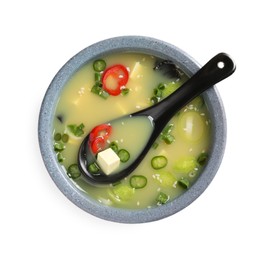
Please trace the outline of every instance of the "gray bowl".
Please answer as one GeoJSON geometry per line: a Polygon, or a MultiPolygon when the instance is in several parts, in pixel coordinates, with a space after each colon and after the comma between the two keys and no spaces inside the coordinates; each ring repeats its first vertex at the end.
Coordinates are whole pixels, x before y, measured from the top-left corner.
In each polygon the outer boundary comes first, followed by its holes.
{"type": "Polygon", "coordinates": [[[123,223],[140,223],[158,220],[169,216],[183,209],[189,205],[201,195],[212,181],[220,165],[224,153],[226,137],[226,122],[224,110],[221,100],[215,86],[205,92],[203,97],[209,109],[212,125],[212,143],[210,153],[210,157],[202,173],[192,187],[183,194],[172,201],[162,206],[148,209],[132,210],[115,208],[103,205],[90,197],[76,187],[68,177],[65,171],[58,162],[53,147],[52,133],[54,112],[61,92],[65,84],[76,71],[82,66],[89,61],[114,52],[121,52],[128,51],[139,52],[153,55],[164,59],[168,59],[173,61],[189,76],[193,75],[200,67],[195,60],[183,51],[174,46],[160,40],[152,38],[139,36],[123,36],[109,39],[99,42],[88,47],[81,51],[69,60],[60,70],[54,78],[47,90],[42,103],[39,117],[38,134],[41,153],[46,167],[52,179],[64,195],[76,205],[87,212],[95,216],[106,220],[123,223]]]}

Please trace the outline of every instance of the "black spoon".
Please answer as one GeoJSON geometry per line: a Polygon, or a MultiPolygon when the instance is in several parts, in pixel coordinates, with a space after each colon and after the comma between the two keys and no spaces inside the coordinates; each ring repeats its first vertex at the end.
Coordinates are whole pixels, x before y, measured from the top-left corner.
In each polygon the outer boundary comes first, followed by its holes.
{"type": "MultiPolygon", "coordinates": [[[[193,99],[215,84],[231,75],[235,70],[235,65],[231,58],[226,53],[220,53],[214,57],[176,91],[160,102],[150,107],[127,116],[125,116],[127,120],[133,117],[137,117],[142,116],[149,117],[153,125],[153,129],[146,145],[140,153],[126,168],[108,175],[105,174],[101,171],[95,174],[90,173],[87,169],[90,161],[90,156],[94,158],[88,147],[89,133],[84,139],[80,147],[78,154],[78,160],[79,168],[83,175],[93,184],[105,184],[117,182],[129,175],[141,162],[163,129],[174,115],[176,113],[184,106],[193,99]]],[[[111,124],[114,120],[107,122],[107,124],[111,124]]],[[[141,142],[141,140],[136,140],[136,142],[141,142]]]]}

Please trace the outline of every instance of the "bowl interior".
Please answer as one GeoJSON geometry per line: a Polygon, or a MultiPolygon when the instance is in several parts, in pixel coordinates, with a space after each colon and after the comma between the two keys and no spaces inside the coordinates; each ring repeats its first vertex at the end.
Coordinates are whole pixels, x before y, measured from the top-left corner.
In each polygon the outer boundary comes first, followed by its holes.
{"type": "Polygon", "coordinates": [[[54,112],[61,92],[63,88],[72,75],[88,62],[95,59],[108,54],[122,52],[138,52],[156,56],[163,59],[171,60],[176,64],[189,76],[193,75],[200,67],[195,60],[183,51],[174,46],[163,41],[147,37],[137,36],[126,36],[113,38],[99,42],[84,49],[73,57],[61,68],[52,81],[46,93],[42,103],[39,118],[38,134],[41,153],[46,167],[52,179],[65,196],[79,207],[91,214],[100,218],[112,221],[126,223],[139,223],[153,221],[167,217],[185,208],[201,195],[210,183],[215,175],[220,165],[224,151],[226,136],[226,121],[223,106],[217,90],[215,86],[208,90],[202,95],[209,110],[212,125],[211,129],[212,135],[210,153],[210,158],[202,173],[190,189],[180,196],[164,205],[148,209],[132,210],[109,207],[101,204],[87,195],[75,186],[68,177],[63,167],[58,163],[52,144],[52,133],[54,112]]]}

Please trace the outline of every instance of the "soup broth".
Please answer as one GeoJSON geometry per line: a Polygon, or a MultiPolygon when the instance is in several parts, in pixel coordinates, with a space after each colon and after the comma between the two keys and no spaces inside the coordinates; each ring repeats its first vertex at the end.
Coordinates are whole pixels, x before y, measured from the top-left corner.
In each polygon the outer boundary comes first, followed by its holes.
{"type": "MultiPolygon", "coordinates": [[[[100,203],[110,206],[134,209],[152,207],[164,204],[182,194],[191,186],[201,173],[209,155],[210,133],[210,124],[209,113],[202,97],[198,97],[184,107],[173,117],[139,166],[129,176],[118,183],[97,186],[89,183],[81,174],[70,179],[78,188],[100,203]]],[[[166,97],[186,81],[188,77],[181,71],[175,76],[171,76],[163,71],[155,69],[155,64],[163,61],[155,57],[139,53],[118,53],[99,58],[106,62],[106,69],[121,63],[128,71],[128,80],[125,87],[126,92],[116,95],[101,96],[91,90],[104,75],[103,71],[98,73],[93,69],[94,61],[90,61],[77,71],[64,87],[57,105],[54,119],[53,144],[57,158],[67,171],[71,165],[77,165],[77,156],[79,147],[84,138],[94,127],[117,118],[133,113],[148,107],[166,97]]],[[[138,146],[146,145],[138,142],[142,135],[149,137],[149,131],[152,131],[152,127],[147,120],[136,121],[127,128],[124,124],[117,138],[114,133],[111,137],[111,142],[115,142],[119,148],[125,149],[133,156],[137,156],[138,146]],[[130,135],[130,128],[138,128],[139,136],[130,135]],[[125,138],[119,137],[121,133],[125,138]]]]}
{"type": "Polygon", "coordinates": [[[114,120],[111,124],[112,129],[113,127],[113,131],[111,134],[110,140],[107,140],[109,144],[114,143],[118,147],[122,147],[122,149],[126,149],[126,151],[130,151],[130,157],[127,162],[122,163],[118,169],[112,173],[120,171],[128,167],[139,155],[144,148],[150,137],[152,133],[153,129],[153,125],[151,121],[148,117],[141,116],[137,117],[133,117],[125,116],[120,119],[114,120]]]}

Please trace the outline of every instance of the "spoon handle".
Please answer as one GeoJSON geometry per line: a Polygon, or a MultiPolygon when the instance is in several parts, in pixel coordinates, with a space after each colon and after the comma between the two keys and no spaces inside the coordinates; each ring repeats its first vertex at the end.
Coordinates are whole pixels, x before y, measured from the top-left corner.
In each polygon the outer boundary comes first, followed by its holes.
{"type": "Polygon", "coordinates": [[[200,90],[201,92],[205,90],[211,86],[221,81],[231,75],[235,70],[235,65],[233,61],[230,57],[230,56],[224,53],[219,53],[206,63],[192,78],[191,84],[194,85],[203,85],[200,90]]]}
{"type": "Polygon", "coordinates": [[[153,107],[149,112],[153,118],[155,122],[158,120],[162,122],[159,123],[168,123],[162,121],[162,111],[168,111],[168,115],[173,115],[181,109],[185,105],[193,99],[217,83],[231,75],[235,70],[235,65],[230,56],[224,53],[219,53],[210,60],[195,74],[187,81],[177,90],[168,97],[153,107]],[[156,107],[160,105],[160,109],[156,107]]]}

